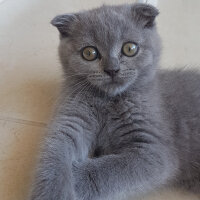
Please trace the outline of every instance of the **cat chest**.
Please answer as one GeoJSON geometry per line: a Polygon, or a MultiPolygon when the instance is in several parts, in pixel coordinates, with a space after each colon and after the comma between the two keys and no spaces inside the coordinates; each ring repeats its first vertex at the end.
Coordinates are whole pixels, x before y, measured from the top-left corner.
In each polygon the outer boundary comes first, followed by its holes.
{"type": "Polygon", "coordinates": [[[98,157],[102,155],[104,155],[116,152],[123,146],[126,145],[130,145],[133,141],[134,134],[134,130],[142,128],[144,119],[141,113],[137,108],[133,107],[120,107],[120,109],[116,108],[116,106],[114,107],[110,107],[109,109],[105,109],[106,112],[104,114],[103,119],[104,117],[104,122],[99,133],[98,132],[96,144],[94,150],[94,157],[98,157]]]}

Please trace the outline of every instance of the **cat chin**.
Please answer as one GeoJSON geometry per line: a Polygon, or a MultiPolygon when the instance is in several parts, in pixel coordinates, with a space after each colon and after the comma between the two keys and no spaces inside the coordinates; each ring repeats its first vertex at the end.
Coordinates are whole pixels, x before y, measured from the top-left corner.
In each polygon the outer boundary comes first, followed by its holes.
{"type": "Polygon", "coordinates": [[[100,90],[108,95],[108,96],[113,97],[122,93],[125,92],[134,81],[133,80],[135,79],[133,79],[128,81],[122,80],[114,82],[108,81],[106,84],[104,81],[104,83],[89,81],[96,89],[97,87],[97,90],[100,90]]]}
{"type": "Polygon", "coordinates": [[[122,93],[128,89],[128,87],[132,84],[128,83],[124,83],[126,84],[114,84],[104,85],[101,87],[99,88],[104,92],[108,95],[108,96],[113,97],[122,93]]]}
{"type": "Polygon", "coordinates": [[[126,80],[125,78],[121,78],[119,77],[113,80],[109,79],[100,80],[98,81],[94,79],[88,79],[88,80],[97,90],[101,90],[102,92],[107,94],[108,96],[113,97],[120,94],[124,92],[128,89],[130,85],[134,84],[135,80],[136,80],[137,76],[132,76],[134,77],[126,77],[126,80]]]}

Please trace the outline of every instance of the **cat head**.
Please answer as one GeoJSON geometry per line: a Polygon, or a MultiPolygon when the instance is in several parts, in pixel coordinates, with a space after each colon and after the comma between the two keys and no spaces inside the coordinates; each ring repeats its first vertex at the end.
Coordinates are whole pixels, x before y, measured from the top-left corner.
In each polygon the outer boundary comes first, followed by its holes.
{"type": "Polygon", "coordinates": [[[60,33],[60,40],[59,53],[61,62],[64,68],[65,75],[75,79],[80,80],[101,90],[109,95],[114,96],[125,91],[131,85],[139,86],[141,83],[146,84],[154,77],[160,52],[160,41],[156,30],[155,19],[159,12],[157,9],[150,5],[144,4],[131,4],[133,5],[109,6],[103,6],[99,8],[74,14],[69,14],[59,15],[54,18],[51,23],[56,26],[60,33]]]}

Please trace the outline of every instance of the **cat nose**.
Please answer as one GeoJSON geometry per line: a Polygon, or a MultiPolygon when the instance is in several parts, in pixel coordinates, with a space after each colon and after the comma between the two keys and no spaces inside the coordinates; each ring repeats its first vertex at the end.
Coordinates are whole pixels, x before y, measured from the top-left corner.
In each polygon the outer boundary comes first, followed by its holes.
{"type": "Polygon", "coordinates": [[[119,71],[119,69],[104,69],[104,72],[108,74],[109,76],[114,77],[119,71]]]}

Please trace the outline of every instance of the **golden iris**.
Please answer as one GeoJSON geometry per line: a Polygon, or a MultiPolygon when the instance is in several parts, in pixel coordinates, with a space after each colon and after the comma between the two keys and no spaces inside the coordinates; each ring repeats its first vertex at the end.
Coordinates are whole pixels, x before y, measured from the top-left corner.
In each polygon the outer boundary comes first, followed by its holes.
{"type": "Polygon", "coordinates": [[[124,44],[122,48],[122,53],[126,56],[131,57],[136,55],[138,51],[138,45],[134,43],[130,42],[128,42],[124,44]]]}
{"type": "Polygon", "coordinates": [[[85,47],[82,51],[82,56],[85,60],[90,61],[92,61],[96,59],[98,55],[98,52],[96,48],[94,47],[87,46],[89,47],[85,47]]]}

